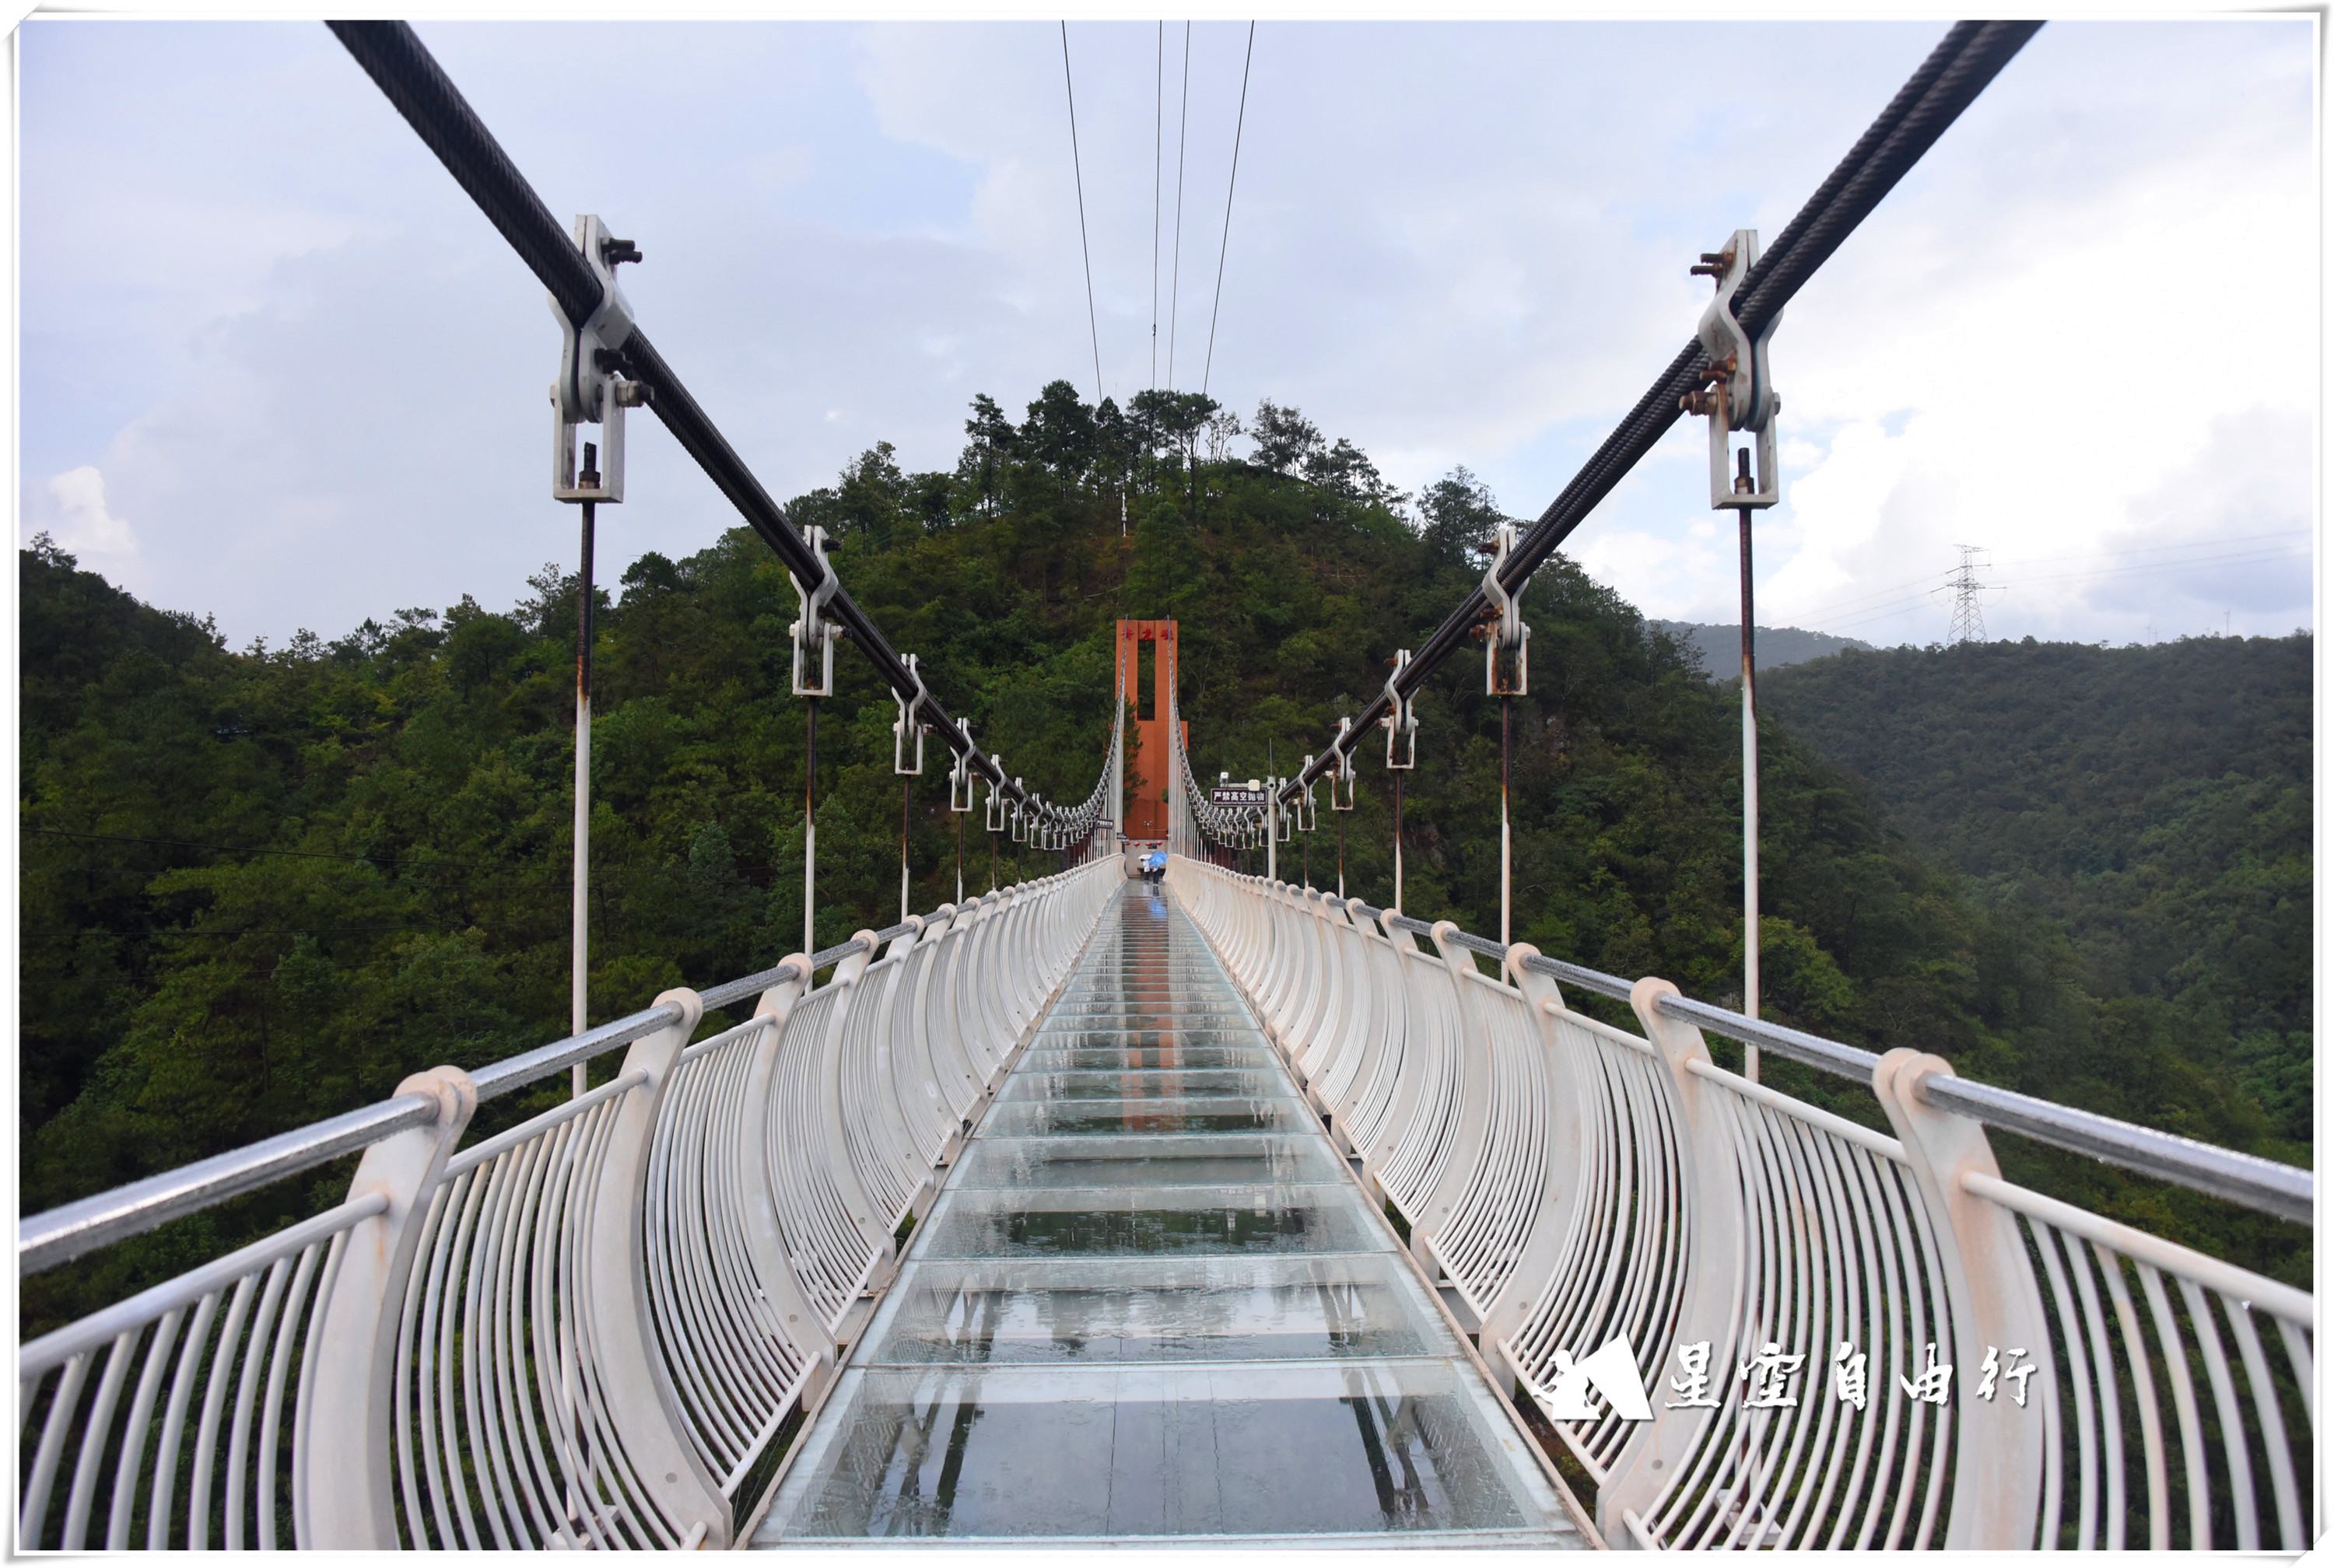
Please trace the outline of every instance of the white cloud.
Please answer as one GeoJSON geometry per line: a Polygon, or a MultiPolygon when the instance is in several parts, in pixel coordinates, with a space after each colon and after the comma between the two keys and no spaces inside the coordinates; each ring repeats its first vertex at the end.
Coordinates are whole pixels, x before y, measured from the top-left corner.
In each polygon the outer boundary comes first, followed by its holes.
{"type": "MultiPolygon", "coordinates": [[[[400,604],[508,600],[539,562],[572,556],[574,517],[547,498],[539,426],[557,341],[538,286],[323,29],[36,22],[24,30],[24,473],[100,469],[141,547],[117,570],[138,592],[217,616],[232,638],[342,627],[400,604]]],[[[2308,517],[2315,313],[2309,24],[2258,21],[2049,26],[1790,306],[1777,339],[1788,501],[1759,522],[1762,620],[1803,620],[1945,569],[1959,539],[1991,545],[1997,560],[2161,545],[2204,532],[2203,512],[2308,517]]],[[[1776,232],[1936,38],[1930,24],[1741,24],[1724,36],[1743,88],[1717,101],[1676,63],[1706,47],[1710,24],[1266,24],[1259,27],[1210,390],[1243,413],[1266,394],[1363,445],[1403,489],[1465,463],[1517,514],[1536,515],[1689,333],[1707,293],[1683,265],[1736,226],[1776,232]]],[[[1052,25],[435,25],[422,34],[555,211],[601,210],[648,253],[625,283],[645,329],[777,497],[817,486],[878,438],[912,469],[951,467],[974,392],[1018,408],[1051,378],[1093,376],[1057,32],[1052,25]],[[575,101],[625,101],[625,137],[575,138],[575,101]],[[547,41],[574,70],[543,77],[547,41]]],[[[1151,380],[1154,26],[1071,24],[1104,382],[1122,399],[1151,380]]],[[[1567,546],[1650,613],[1732,619],[1734,530],[1704,506],[1701,430],[1681,424],[1567,546]]],[[[1246,25],[1201,22],[1194,41],[1176,380],[1190,386],[1206,352],[1246,25]]],[[[636,549],[699,549],[735,515],[647,418],[621,516],[603,522],[611,576],[636,549]]],[[[1995,608],[2001,628],[2085,637],[2138,635],[2150,611],[2107,580],[2019,583],[1995,608]]],[[[1172,264],[1179,38],[1168,32],[1162,252],[1172,264]]],[[[1943,610],[1859,630],[1926,640],[1943,610]]],[[[19,498],[27,518],[60,505],[35,480],[19,498]]],[[[2256,605],[2281,630],[2309,614],[2256,605]]]]}
{"type": "Polygon", "coordinates": [[[49,531],[59,546],[100,568],[115,566],[138,553],[139,543],[127,519],[113,516],[107,508],[104,476],[98,468],[86,465],[53,476],[45,486],[56,512],[49,531]]]}

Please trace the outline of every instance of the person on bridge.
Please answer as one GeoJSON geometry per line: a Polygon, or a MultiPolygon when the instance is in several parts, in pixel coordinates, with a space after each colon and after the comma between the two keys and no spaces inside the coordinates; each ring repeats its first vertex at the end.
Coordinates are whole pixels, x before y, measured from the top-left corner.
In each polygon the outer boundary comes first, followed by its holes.
{"type": "Polygon", "coordinates": [[[1162,850],[1153,851],[1143,859],[1143,865],[1144,877],[1155,885],[1162,880],[1167,861],[1166,853],[1162,850]]]}

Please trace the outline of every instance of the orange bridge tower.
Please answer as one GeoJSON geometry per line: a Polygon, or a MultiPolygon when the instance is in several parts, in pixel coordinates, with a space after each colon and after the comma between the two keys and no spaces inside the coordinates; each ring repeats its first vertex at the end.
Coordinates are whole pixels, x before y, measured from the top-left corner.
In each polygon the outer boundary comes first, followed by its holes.
{"type": "MultiPolygon", "coordinates": [[[[1173,620],[1122,620],[1117,622],[1116,690],[1129,707],[1127,728],[1133,738],[1120,815],[1124,838],[1135,841],[1164,841],[1169,834],[1169,795],[1173,765],[1167,727],[1170,715],[1176,711],[1177,624],[1173,620]]],[[[1179,739],[1188,740],[1187,722],[1179,739]]]]}

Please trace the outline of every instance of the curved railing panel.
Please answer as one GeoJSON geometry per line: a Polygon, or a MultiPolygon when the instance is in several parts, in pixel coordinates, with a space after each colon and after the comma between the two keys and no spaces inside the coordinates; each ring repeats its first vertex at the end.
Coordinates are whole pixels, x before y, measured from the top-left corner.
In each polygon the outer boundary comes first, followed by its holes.
{"type": "Polygon", "coordinates": [[[643,1013],[470,1075],[445,1067],[410,1080],[383,1105],[24,1224],[19,1255],[36,1268],[362,1148],[348,1202],[21,1347],[20,1543],[29,1547],[683,1547],[728,1544],[790,1417],[825,1395],[851,1308],[886,1278],[896,1224],[1058,986],[1123,877],[1114,857],[904,924],[879,958],[873,935],[716,990],[725,1005],[763,991],[751,1018],[690,1045],[702,999],[671,991],[643,1013]],[[608,1082],[456,1152],[477,1101],[564,1073],[569,1063],[629,1046],[608,1082]],[[827,985],[807,988],[821,963],[837,966],[827,985]]]}
{"type": "Polygon", "coordinates": [[[2309,1210],[2309,1175],[1957,1079],[1942,1060],[1901,1051],[1881,1056],[1689,1001],[1658,979],[1631,983],[1412,919],[1174,858],[1168,881],[1251,1001],[1307,1092],[1412,1236],[1412,1252],[1590,1477],[1608,1539],[1664,1548],[2299,1548],[2307,1542],[2314,1353],[2310,1296],[2002,1180],[1985,1140],[1989,1122],[2046,1138],[2289,1217],[2309,1210]],[[1702,1040],[1709,1027],[1871,1085],[1898,1136],[1881,1134],[1717,1067],[1702,1040]],[[1630,1001],[1642,1034],[1615,1028],[1567,1007],[1558,980],[1630,1001]],[[1499,977],[1478,972],[1473,953],[1502,958],[1499,977]]]}

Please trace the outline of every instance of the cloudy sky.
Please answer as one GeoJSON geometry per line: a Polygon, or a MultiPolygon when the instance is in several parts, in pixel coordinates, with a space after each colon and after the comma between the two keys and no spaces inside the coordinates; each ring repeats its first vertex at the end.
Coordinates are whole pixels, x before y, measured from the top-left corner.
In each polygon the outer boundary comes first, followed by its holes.
{"type": "MultiPolygon", "coordinates": [[[[1760,522],[1759,618],[1893,643],[1942,639],[1955,544],[1982,546],[1990,633],[2122,641],[2310,625],[2319,313],[2310,17],[2049,25],[1792,304],[1773,341],[1787,494],[1760,522]]],[[[1249,27],[1207,21],[1184,26],[1085,21],[1068,27],[1104,391],[1199,386],[1242,413],[1268,396],[1363,446],[1408,489],[1464,464],[1516,515],[1536,515],[1692,332],[1709,287],[1685,267],[1741,226],[1774,236],[1943,32],[1939,24],[1265,24],[1256,28],[1229,236],[1224,220],[1249,27]]],[[[20,30],[21,534],[43,530],[150,602],[212,614],[232,641],[341,630],[400,607],[512,603],[543,562],[573,558],[575,516],[548,497],[545,419],[559,338],[542,290],[320,24],[32,20],[20,30]]],[[[911,467],[952,467],[975,392],[1018,409],[1053,377],[1095,385],[1059,32],[1054,24],[433,24],[419,32],[557,215],[596,210],[646,253],[624,282],[644,327],[776,495],[801,494],[881,438],[911,467]]],[[[1701,429],[1683,425],[1572,539],[1574,554],[1653,616],[1731,621],[1736,566],[1731,525],[1707,511],[1701,429]]],[[[627,504],[601,527],[608,576],[643,549],[688,553],[733,518],[652,418],[634,439],[627,504]]]]}

